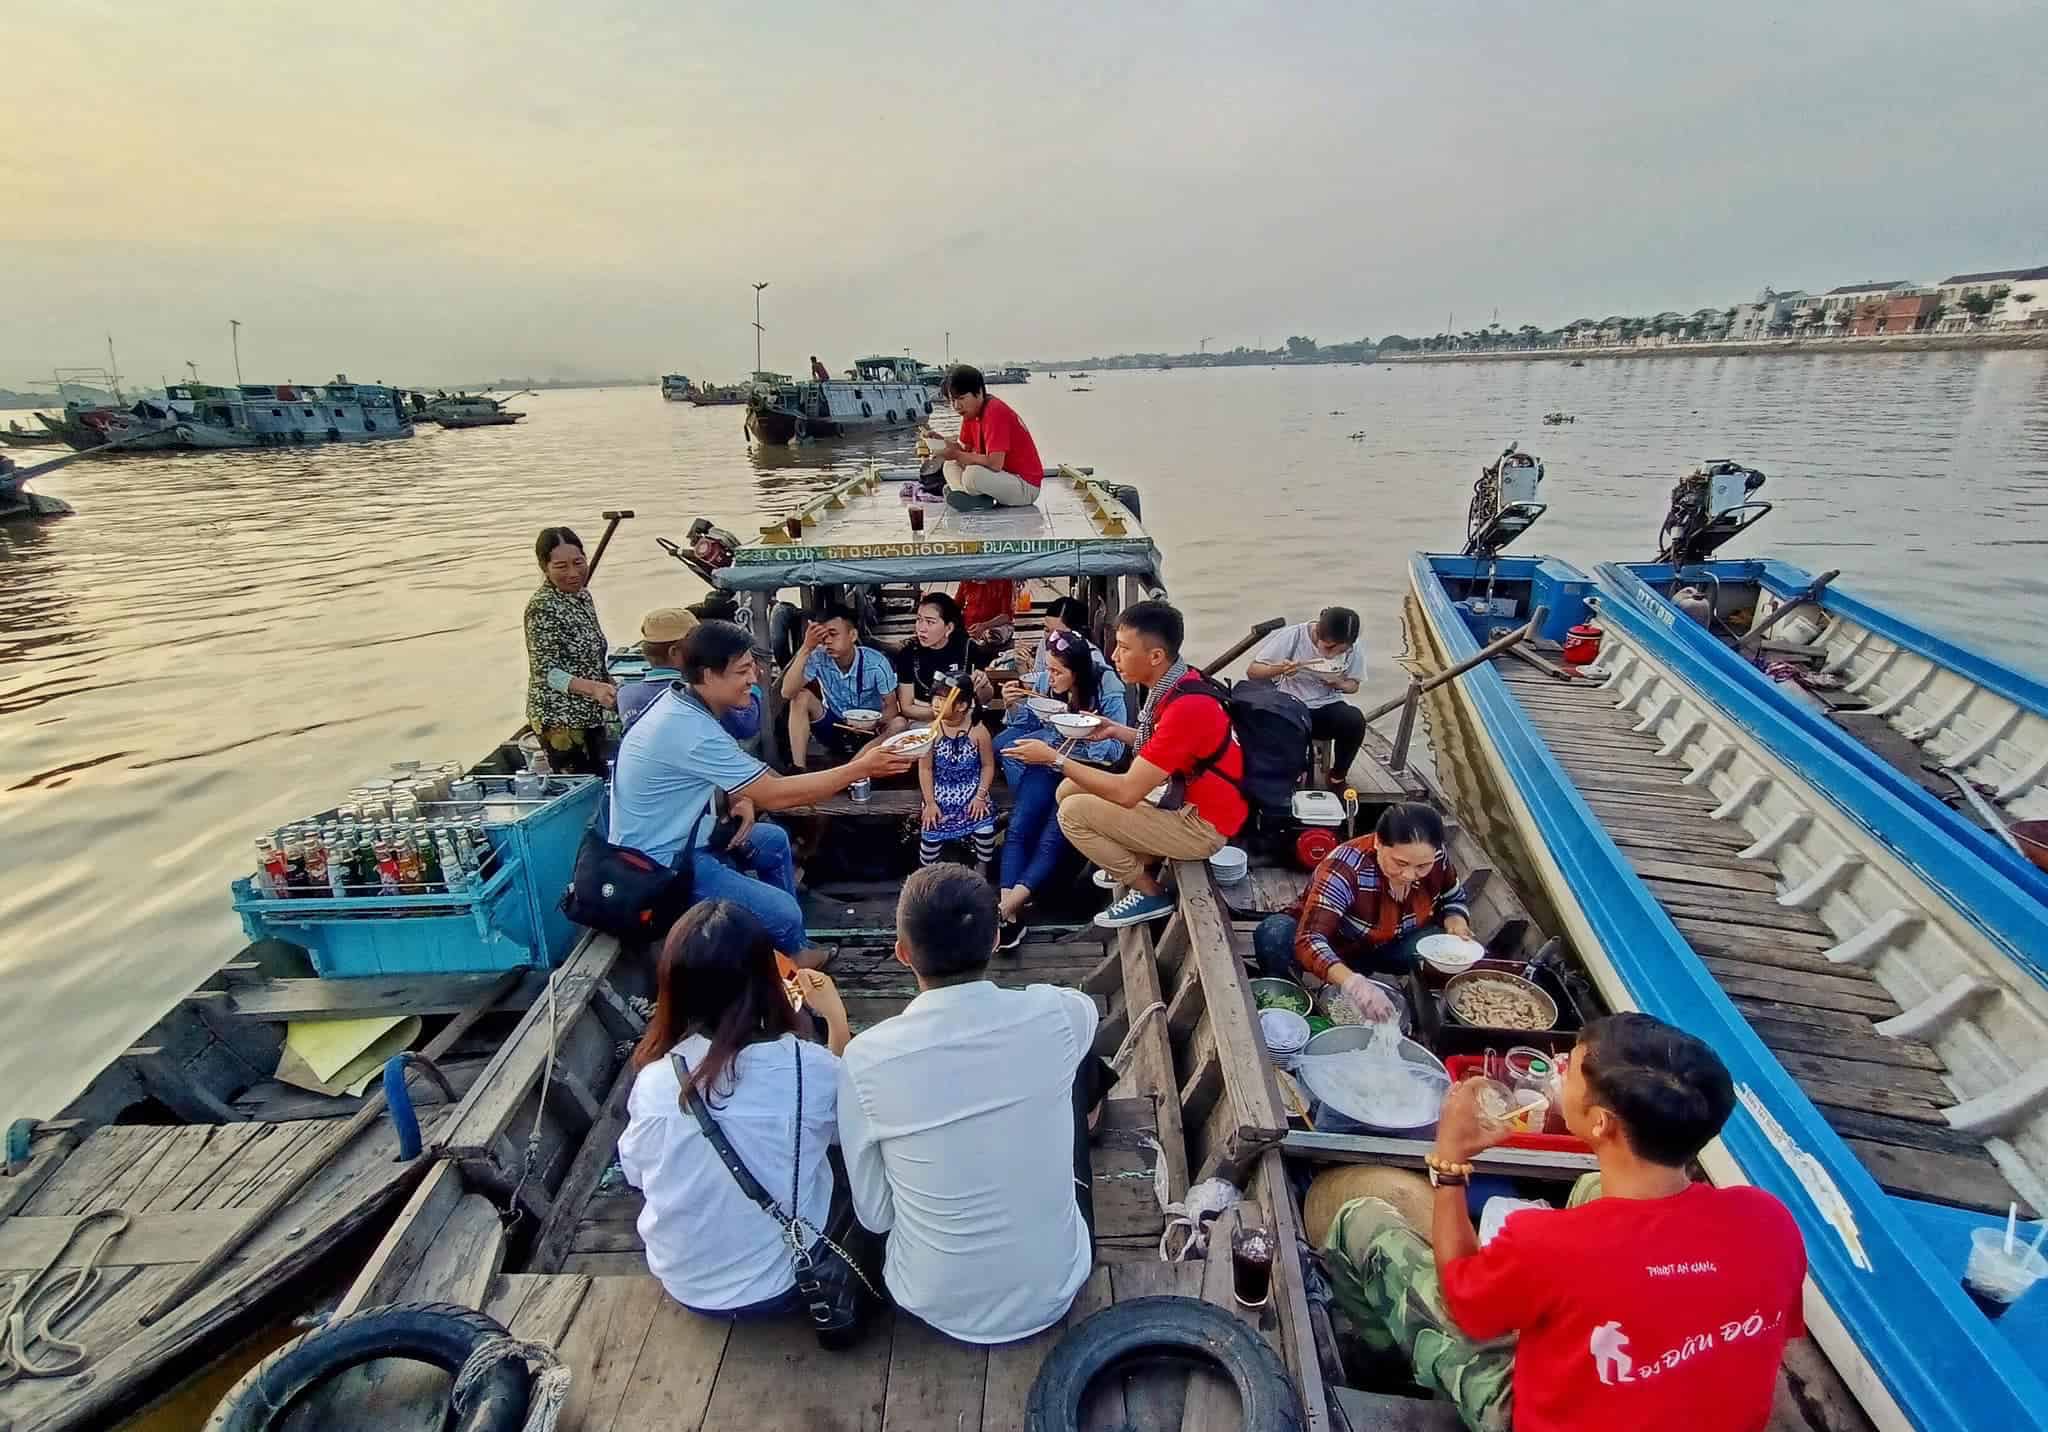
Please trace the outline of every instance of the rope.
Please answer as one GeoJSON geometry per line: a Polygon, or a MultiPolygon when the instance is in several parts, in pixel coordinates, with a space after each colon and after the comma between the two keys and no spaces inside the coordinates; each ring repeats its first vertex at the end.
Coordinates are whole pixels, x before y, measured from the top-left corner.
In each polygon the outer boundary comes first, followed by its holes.
{"type": "Polygon", "coordinates": [[[130,1215],[122,1209],[109,1207],[80,1218],[43,1266],[11,1287],[4,1302],[0,1304],[0,1389],[19,1379],[63,1377],[80,1371],[92,1359],[83,1344],[66,1341],[55,1335],[53,1326],[90,1298],[104,1281],[98,1265],[114,1242],[130,1227],[130,1215]],[[91,1254],[80,1266],[51,1277],[67,1253],[88,1227],[104,1220],[114,1225],[91,1254]],[[39,1363],[30,1354],[37,1343],[44,1343],[56,1357],[39,1363]],[[39,1312],[35,1305],[38,1297],[61,1289],[39,1312]]]}
{"type": "Polygon", "coordinates": [[[1138,1014],[1116,1052],[1108,1061],[1111,1067],[1120,1078],[1126,1073],[1130,1064],[1135,1058],[1138,1038],[1148,1020],[1166,1014],[1168,1006],[1162,1001],[1154,1001],[1138,1014]]]}
{"type": "Polygon", "coordinates": [[[553,1432],[566,1401],[573,1376],[552,1348],[543,1343],[524,1341],[509,1336],[486,1339],[473,1350],[457,1374],[450,1401],[457,1414],[463,1412],[477,1382],[504,1359],[517,1357],[537,1368],[527,1418],[520,1432],[553,1432]]]}
{"type": "Polygon", "coordinates": [[[523,1214],[518,1199],[538,1162],[543,1127],[557,1054],[558,1014],[556,993],[559,970],[550,973],[547,988],[548,1020],[548,1042],[533,1128],[526,1142],[520,1169],[509,1196],[504,1216],[504,1222],[508,1231],[514,1228],[523,1214]]]}

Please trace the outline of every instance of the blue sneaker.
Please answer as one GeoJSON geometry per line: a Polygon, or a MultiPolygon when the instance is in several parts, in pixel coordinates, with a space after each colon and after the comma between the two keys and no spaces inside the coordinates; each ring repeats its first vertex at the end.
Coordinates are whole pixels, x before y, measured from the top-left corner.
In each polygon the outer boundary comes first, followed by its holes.
{"type": "Polygon", "coordinates": [[[1149,895],[1133,889],[1097,915],[1094,924],[1108,928],[1120,928],[1168,918],[1175,909],[1174,901],[1165,894],[1149,895]]]}

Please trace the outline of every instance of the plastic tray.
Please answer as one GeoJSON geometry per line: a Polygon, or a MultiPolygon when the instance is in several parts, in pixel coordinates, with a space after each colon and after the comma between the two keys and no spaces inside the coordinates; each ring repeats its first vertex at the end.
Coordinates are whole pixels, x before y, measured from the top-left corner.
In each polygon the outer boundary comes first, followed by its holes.
{"type": "MultiPolygon", "coordinates": [[[[1591,1145],[1571,1134],[1522,1133],[1511,1135],[1505,1142],[1506,1147],[1543,1152],[1592,1154],[1591,1145]]],[[[1485,1055],[1451,1055],[1444,1059],[1445,1066],[1454,1083],[1484,1073],[1485,1055]]]]}

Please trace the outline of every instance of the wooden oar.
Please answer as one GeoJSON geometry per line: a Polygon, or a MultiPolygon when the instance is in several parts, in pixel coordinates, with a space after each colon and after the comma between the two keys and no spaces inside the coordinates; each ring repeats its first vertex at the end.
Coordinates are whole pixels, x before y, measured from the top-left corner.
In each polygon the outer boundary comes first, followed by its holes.
{"type": "Polygon", "coordinates": [[[601,514],[606,519],[607,524],[594,553],[587,564],[586,575],[586,582],[593,576],[615,532],[621,521],[633,518],[636,514],[631,508],[613,511],[606,511],[601,514]]]}
{"type": "MultiPolygon", "coordinates": [[[[147,1327],[175,1309],[216,1274],[247,1241],[318,1176],[357,1136],[385,1113],[386,1101],[381,1085],[348,1121],[344,1133],[325,1160],[308,1162],[281,1183],[253,1209],[247,1219],[173,1287],[139,1315],[138,1324],[147,1327]]],[[[494,983],[478,1003],[454,1019],[419,1053],[431,1061],[446,1053],[524,977],[524,970],[510,970],[494,983]]]]}

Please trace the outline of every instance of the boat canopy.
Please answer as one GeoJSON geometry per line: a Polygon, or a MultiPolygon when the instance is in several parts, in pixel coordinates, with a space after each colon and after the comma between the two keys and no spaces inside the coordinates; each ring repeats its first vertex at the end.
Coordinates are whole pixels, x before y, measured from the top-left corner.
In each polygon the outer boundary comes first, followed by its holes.
{"type": "Polygon", "coordinates": [[[859,381],[914,383],[918,381],[919,363],[911,357],[873,355],[858,358],[853,369],[859,381]]]}
{"type": "Polygon", "coordinates": [[[914,468],[885,469],[876,463],[803,509],[804,537],[792,540],[781,522],[765,527],[734,554],[733,564],[713,573],[717,587],[732,590],[774,590],[795,586],[1132,575],[1158,582],[1162,557],[1150,536],[1109,486],[1070,466],[1048,471],[1036,506],[966,512],[935,504],[926,505],[923,533],[911,531],[901,489],[918,478],[914,468]]]}

